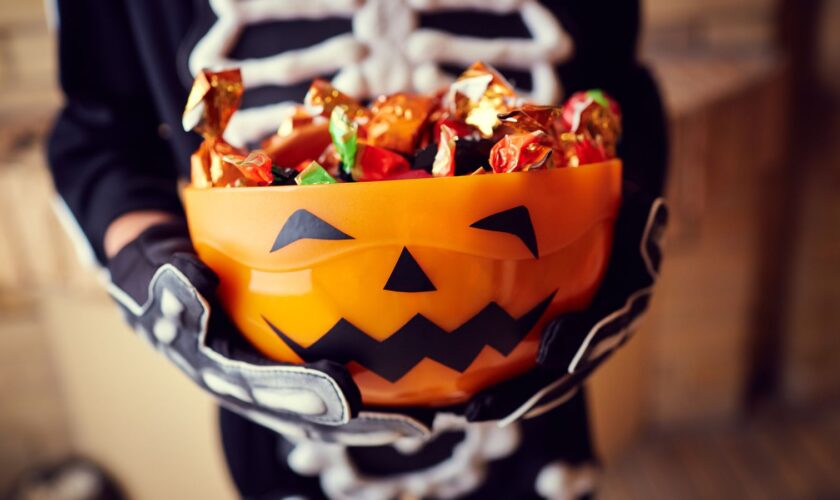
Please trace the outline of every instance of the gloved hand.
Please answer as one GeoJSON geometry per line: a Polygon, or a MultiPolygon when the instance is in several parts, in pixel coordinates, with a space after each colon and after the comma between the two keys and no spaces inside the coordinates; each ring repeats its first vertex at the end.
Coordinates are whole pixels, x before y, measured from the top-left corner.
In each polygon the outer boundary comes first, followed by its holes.
{"type": "Polygon", "coordinates": [[[360,393],[345,367],[338,363],[324,361],[298,366],[276,363],[264,357],[243,340],[214,299],[218,279],[214,273],[198,259],[191,246],[186,225],[182,219],[150,227],[113,257],[108,264],[112,282],[108,290],[122,308],[131,326],[195,382],[226,406],[256,421],[268,419],[293,424],[335,426],[348,423],[359,412],[360,393]]]}
{"type": "Polygon", "coordinates": [[[469,421],[500,420],[504,423],[540,415],[558,406],[570,398],[588,375],[626,341],[640,315],[646,310],[653,286],[658,276],[661,255],[659,242],[667,220],[667,209],[663,199],[645,196],[630,186],[625,185],[622,207],[616,222],[612,256],[603,281],[591,305],[586,310],[562,315],[548,324],[541,335],[536,368],[518,377],[487,389],[473,397],[462,411],[469,421]]]}

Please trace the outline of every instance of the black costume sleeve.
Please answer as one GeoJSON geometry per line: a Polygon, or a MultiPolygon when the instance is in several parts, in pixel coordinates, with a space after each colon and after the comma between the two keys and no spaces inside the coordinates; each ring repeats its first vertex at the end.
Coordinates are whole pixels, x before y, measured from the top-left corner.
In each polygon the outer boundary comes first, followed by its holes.
{"type": "Polygon", "coordinates": [[[543,337],[542,354],[553,353],[556,359],[540,359],[541,364],[566,366],[570,372],[582,367],[572,358],[592,346],[580,346],[584,333],[591,334],[597,329],[605,330],[597,335],[607,337],[628,327],[647,307],[651,287],[655,281],[661,257],[658,240],[667,218],[667,212],[661,199],[666,175],[668,150],[665,114],[657,86],[648,70],[639,62],[637,51],[639,24],[639,2],[615,2],[608,13],[598,13],[604,6],[597,2],[558,2],[559,14],[575,44],[574,57],[560,69],[567,95],[579,90],[602,88],[617,100],[622,109],[622,136],[617,152],[623,163],[622,207],[616,222],[612,255],[606,274],[599,290],[587,311],[566,318],[566,322],[580,322],[583,328],[567,328],[564,335],[553,336],[550,328],[543,337]],[[549,348],[553,342],[569,344],[561,348],[549,348]],[[579,335],[567,335],[570,330],[579,330],[579,335]]]}
{"type": "Polygon", "coordinates": [[[66,103],[56,122],[48,143],[48,155],[56,189],[75,217],[100,262],[104,261],[103,238],[108,225],[121,214],[136,210],[161,210],[178,214],[182,210],[177,193],[177,174],[169,147],[159,134],[159,122],[149,88],[140,64],[124,5],[122,1],[60,0],[58,4],[60,79],[66,98],[66,103]]]}

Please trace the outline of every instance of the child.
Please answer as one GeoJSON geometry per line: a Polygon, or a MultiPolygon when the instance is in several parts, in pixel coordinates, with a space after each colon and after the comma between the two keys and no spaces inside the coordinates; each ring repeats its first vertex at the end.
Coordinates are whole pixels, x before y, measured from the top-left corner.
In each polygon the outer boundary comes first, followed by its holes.
{"type": "Polygon", "coordinates": [[[594,462],[581,383],[625,338],[633,320],[644,310],[660,263],[657,240],[666,219],[660,196],[666,164],[666,141],[662,105],[650,74],[637,62],[638,2],[605,3],[564,0],[308,0],[197,0],[193,2],[59,0],[61,81],[67,100],[48,145],[55,184],[98,260],[110,271],[111,291],[132,326],[220,403],[222,440],[233,478],[243,498],[320,497],[391,498],[395,497],[584,498],[592,494],[594,462]],[[189,176],[189,159],[200,137],[182,131],[180,117],[194,73],[205,67],[241,66],[246,89],[244,107],[229,125],[226,138],[241,146],[271,133],[289,102],[300,101],[312,77],[333,77],[337,86],[362,98],[403,90],[431,91],[445,82],[446,74],[479,59],[498,67],[520,86],[530,87],[536,100],[552,101],[581,89],[602,88],[619,102],[623,115],[624,200],[617,224],[613,255],[604,281],[590,309],[558,317],[543,332],[535,370],[480,393],[465,404],[439,409],[402,409],[398,412],[364,407],[351,377],[342,365],[325,360],[300,367],[270,362],[241,340],[219,307],[213,308],[216,276],[194,255],[184,223],[176,182],[189,176]]]}

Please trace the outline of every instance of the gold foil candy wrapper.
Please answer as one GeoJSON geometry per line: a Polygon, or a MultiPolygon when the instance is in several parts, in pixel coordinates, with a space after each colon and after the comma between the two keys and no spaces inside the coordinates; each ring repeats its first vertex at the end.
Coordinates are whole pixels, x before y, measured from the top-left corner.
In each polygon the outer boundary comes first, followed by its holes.
{"type": "Polygon", "coordinates": [[[244,160],[246,155],[241,151],[220,139],[212,139],[205,141],[209,146],[209,153],[210,165],[209,169],[211,176],[212,185],[216,187],[237,187],[253,185],[231,161],[233,159],[244,160]]]}
{"type": "Polygon", "coordinates": [[[508,113],[516,102],[516,95],[512,86],[498,71],[478,61],[469,68],[451,85],[447,94],[445,103],[453,117],[477,128],[483,137],[487,138],[492,137],[496,126],[500,123],[498,115],[508,113]]]}
{"type": "Polygon", "coordinates": [[[200,189],[209,188],[213,186],[210,170],[210,160],[207,141],[201,143],[198,149],[192,154],[190,159],[191,173],[191,180],[192,186],[200,189]]]}
{"type": "Polygon", "coordinates": [[[383,96],[376,100],[372,108],[372,116],[367,125],[367,143],[408,154],[412,154],[416,149],[423,131],[436,104],[435,99],[430,97],[403,93],[399,93],[388,96],[383,96]]]}
{"type": "Polygon", "coordinates": [[[208,139],[200,144],[198,149],[191,157],[191,184],[197,188],[248,186],[248,181],[235,166],[223,160],[226,156],[230,157],[245,158],[235,148],[217,139],[208,139]]]}
{"type": "Polygon", "coordinates": [[[207,70],[203,70],[196,76],[182,116],[182,124],[185,130],[197,130],[205,139],[216,138],[221,138],[234,112],[239,108],[244,90],[240,70],[236,69],[215,72],[207,70]]]}
{"type": "Polygon", "coordinates": [[[578,134],[583,136],[585,139],[593,142],[603,149],[607,156],[611,158],[616,156],[617,143],[621,133],[620,119],[611,110],[596,103],[588,105],[581,115],[578,134]]]}
{"type": "Polygon", "coordinates": [[[353,120],[361,124],[367,123],[371,116],[371,111],[353,98],[341,92],[328,82],[322,79],[315,79],[311,85],[304,99],[304,104],[308,113],[315,116],[330,117],[334,108],[338,106],[344,107],[347,115],[353,120]]]}

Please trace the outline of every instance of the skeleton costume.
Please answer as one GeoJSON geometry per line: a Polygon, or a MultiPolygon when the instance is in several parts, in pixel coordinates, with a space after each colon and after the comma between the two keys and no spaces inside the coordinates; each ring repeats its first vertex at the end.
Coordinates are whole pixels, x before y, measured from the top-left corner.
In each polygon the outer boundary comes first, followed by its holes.
{"type": "Polygon", "coordinates": [[[67,101],[49,142],[49,160],[68,223],[95,260],[107,267],[111,293],[136,332],[220,402],[222,440],[233,479],[244,498],[586,498],[593,492],[595,463],[589,437],[582,381],[631,335],[633,323],[645,309],[659,269],[659,240],[666,216],[660,196],[664,180],[666,148],[663,114],[655,84],[636,58],[638,2],[583,2],[563,0],[141,0],[59,0],[61,82],[67,101]],[[328,77],[340,89],[360,99],[401,90],[433,92],[477,59],[494,65],[536,102],[553,103],[577,90],[601,87],[622,106],[624,135],[618,151],[624,162],[623,205],[616,224],[615,247],[604,281],[590,308],[552,320],[541,336],[536,369],[481,393],[464,403],[443,409],[365,407],[344,365],[321,360],[299,366],[271,363],[240,338],[214,300],[216,277],[192,252],[177,191],[177,179],[189,177],[189,158],[201,138],[182,131],[180,114],[196,71],[240,65],[246,90],[242,107],[226,129],[226,139],[236,145],[252,145],[274,130],[315,77],[328,77]],[[172,212],[174,221],[150,228],[108,261],[101,245],[108,225],[120,215],[141,209],[172,212]]]}

